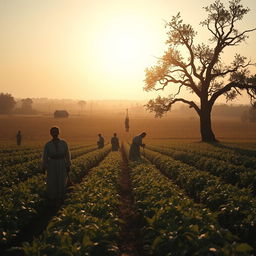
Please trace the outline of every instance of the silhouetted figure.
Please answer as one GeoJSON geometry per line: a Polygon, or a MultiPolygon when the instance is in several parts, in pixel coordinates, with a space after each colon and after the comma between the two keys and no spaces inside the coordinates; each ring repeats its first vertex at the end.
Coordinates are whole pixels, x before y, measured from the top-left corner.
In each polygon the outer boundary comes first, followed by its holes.
{"type": "Polygon", "coordinates": [[[128,109],[126,109],[126,113],[125,124],[125,128],[126,132],[129,132],[129,122],[128,109]]]}
{"type": "Polygon", "coordinates": [[[101,134],[98,134],[99,138],[98,142],[97,140],[98,149],[105,147],[104,146],[104,139],[101,134]]]}
{"type": "Polygon", "coordinates": [[[18,146],[21,145],[22,135],[21,136],[21,131],[19,130],[16,135],[16,142],[18,146]]]}
{"type": "Polygon", "coordinates": [[[44,149],[42,162],[43,170],[47,170],[47,194],[50,201],[55,207],[58,207],[62,202],[66,191],[67,183],[70,182],[69,173],[70,172],[71,160],[69,148],[67,142],[59,138],[59,127],[53,127],[50,129],[50,133],[53,139],[46,143],[44,149]]]}
{"type": "Polygon", "coordinates": [[[114,133],[114,135],[111,139],[112,151],[118,151],[120,147],[119,142],[119,140],[116,133],[114,133]]]}
{"type": "Polygon", "coordinates": [[[144,132],[139,135],[134,137],[132,143],[130,147],[129,154],[129,160],[134,161],[139,160],[141,158],[140,153],[140,147],[145,147],[145,144],[142,143],[142,139],[146,136],[146,133],[144,132]]]}

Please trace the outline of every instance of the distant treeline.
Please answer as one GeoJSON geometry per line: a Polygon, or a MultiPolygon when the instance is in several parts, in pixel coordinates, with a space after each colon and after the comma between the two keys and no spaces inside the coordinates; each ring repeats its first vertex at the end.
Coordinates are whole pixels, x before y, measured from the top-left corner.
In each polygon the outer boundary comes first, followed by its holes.
{"type": "MultiPolygon", "coordinates": [[[[239,119],[242,121],[256,122],[256,108],[251,106],[252,105],[246,105],[226,104],[215,104],[213,108],[212,115],[213,117],[220,118],[232,118],[239,119]]],[[[181,105],[178,109],[174,110],[174,112],[179,113],[183,115],[188,115],[197,117],[197,116],[194,112],[194,110],[188,108],[187,106],[181,105]]]]}
{"type": "MultiPolygon", "coordinates": [[[[149,113],[144,106],[148,101],[128,100],[84,100],[62,99],[36,98],[26,98],[22,99],[18,98],[14,98],[11,94],[0,93],[0,114],[41,114],[52,115],[57,110],[67,110],[70,115],[84,115],[100,113],[106,113],[125,114],[127,108],[132,115],[154,115],[153,113],[149,113]]],[[[239,119],[242,121],[256,122],[256,108],[250,105],[224,104],[217,104],[213,106],[212,116],[216,118],[231,118],[239,119]]],[[[181,104],[174,107],[168,115],[169,118],[173,115],[183,117],[197,117],[197,116],[194,110],[187,107],[186,105],[181,104]]]]}
{"type": "MultiPolygon", "coordinates": [[[[255,105],[254,107],[250,105],[241,105],[229,104],[231,105],[225,104],[217,104],[213,106],[212,117],[219,118],[225,118],[225,119],[229,118],[236,119],[240,119],[241,121],[256,122],[256,109],[255,105]]],[[[174,112],[179,113],[183,115],[187,115],[195,117],[197,117],[193,110],[188,108],[183,105],[178,108],[178,109],[174,110],[174,112]]]]}

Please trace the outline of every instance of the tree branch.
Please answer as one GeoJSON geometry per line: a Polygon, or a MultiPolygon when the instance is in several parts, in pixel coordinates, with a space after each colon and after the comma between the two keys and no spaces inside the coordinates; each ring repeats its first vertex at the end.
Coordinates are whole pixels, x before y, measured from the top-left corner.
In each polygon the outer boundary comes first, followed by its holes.
{"type": "Polygon", "coordinates": [[[182,98],[176,98],[172,100],[169,104],[169,106],[170,106],[177,102],[182,102],[189,105],[191,107],[189,108],[194,108],[198,114],[200,114],[200,110],[198,106],[197,106],[195,102],[186,100],[182,98]]]}
{"type": "Polygon", "coordinates": [[[218,97],[231,90],[232,88],[237,89],[243,90],[243,89],[247,90],[248,95],[250,95],[250,97],[255,99],[256,97],[256,84],[246,84],[238,82],[230,82],[222,88],[215,92],[211,97],[209,101],[210,104],[213,105],[215,101],[216,101],[218,97]],[[250,89],[254,90],[254,93],[252,93],[251,94],[250,89]]]}
{"type": "Polygon", "coordinates": [[[255,65],[256,64],[252,64],[251,61],[248,61],[245,65],[241,64],[240,63],[235,66],[235,67],[231,69],[227,69],[226,71],[220,72],[216,72],[214,75],[213,73],[211,77],[215,79],[215,78],[220,76],[222,77],[230,73],[233,73],[237,71],[241,68],[246,68],[246,67],[255,65]]]}
{"type": "Polygon", "coordinates": [[[155,116],[158,117],[162,117],[162,115],[171,109],[171,106],[177,102],[182,102],[189,105],[190,108],[194,108],[197,112],[199,114],[200,114],[200,110],[198,106],[192,101],[189,101],[185,99],[181,98],[176,98],[176,99],[171,97],[167,98],[158,96],[157,98],[153,100],[149,100],[149,102],[145,105],[147,109],[151,112],[155,112],[155,116]]]}

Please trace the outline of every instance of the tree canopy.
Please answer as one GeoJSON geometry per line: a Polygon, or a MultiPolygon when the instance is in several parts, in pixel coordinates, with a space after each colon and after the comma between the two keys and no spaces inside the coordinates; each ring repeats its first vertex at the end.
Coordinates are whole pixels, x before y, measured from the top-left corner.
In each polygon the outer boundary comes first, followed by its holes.
{"type": "Polygon", "coordinates": [[[180,13],[172,17],[171,21],[166,23],[167,33],[168,38],[166,42],[168,49],[158,61],[157,65],[146,69],[145,85],[144,90],[148,91],[153,90],[163,90],[167,87],[176,88],[177,92],[167,97],[158,97],[149,101],[146,108],[160,117],[166,112],[170,110],[172,105],[179,101],[186,104],[197,112],[200,118],[202,141],[216,141],[215,137],[211,129],[211,111],[214,104],[221,95],[225,96],[227,100],[234,100],[244,89],[249,96],[252,103],[256,100],[256,75],[250,75],[249,66],[254,65],[251,60],[239,54],[235,54],[233,61],[227,65],[221,58],[225,48],[229,47],[236,46],[245,41],[249,32],[255,31],[255,28],[250,28],[241,32],[236,28],[237,22],[242,20],[249,10],[241,5],[239,0],[233,0],[229,2],[229,7],[227,8],[218,0],[204,8],[208,15],[206,19],[200,23],[202,27],[207,29],[210,34],[209,44],[202,43],[196,45],[194,42],[197,34],[190,24],[185,24],[181,18],[180,13]],[[185,88],[198,97],[198,102],[185,98],[177,97],[183,88],[185,88]]]}
{"type": "Polygon", "coordinates": [[[13,109],[16,103],[13,96],[11,94],[5,93],[7,94],[3,93],[0,93],[0,114],[9,114],[13,109]]]}

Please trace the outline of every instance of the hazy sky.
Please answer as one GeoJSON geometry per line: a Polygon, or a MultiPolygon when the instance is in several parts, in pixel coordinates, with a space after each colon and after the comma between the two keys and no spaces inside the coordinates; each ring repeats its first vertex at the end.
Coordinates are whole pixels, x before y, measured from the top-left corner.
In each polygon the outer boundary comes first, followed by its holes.
{"type": "MultiPolygon", "coordinates": [[[[158,57],[162,55],[165,48],[166,32],[164,25],[172,16],[180,12],[184,21],[193,25],[194,29],[199,30],[198,42],[207,42],[208,34],[204,34],[198,23],[206,18],[206,14],[202,7],[206,6],[213,2],[208,0],[72,0],[0,0],[0,92],[10,93],[15,97],[37,97],[87,99],[148,99],[157,95],[158,93],[150,93],[143,91],[144,69],[156,63],[158,57]]],[[[248,40],[239,47],[234,47],[226,53],[225,58],[229,62],[236,51],[256,61],[255,55],[256,45],[256,32],[252,32],[248,40]]],[[[250,8],[250,12],[241,23],[241,28],[249,29],[256,27],[256,0],[243,0],[242,4],[250,8]]],[[[227,4],[228,0],[222,1],[227,4]]]]}

